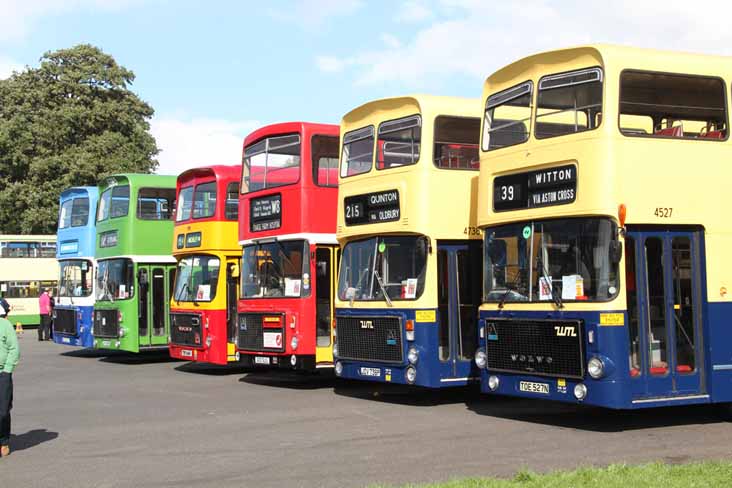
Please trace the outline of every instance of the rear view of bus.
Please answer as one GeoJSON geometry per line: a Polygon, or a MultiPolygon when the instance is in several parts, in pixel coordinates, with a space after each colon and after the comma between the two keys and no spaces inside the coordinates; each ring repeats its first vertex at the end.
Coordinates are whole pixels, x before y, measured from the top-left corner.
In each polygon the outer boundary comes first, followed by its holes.
{"type": "Polygon", "coordinates": [[[309,370],[332,366],[332,337],[333,293],[337,266],[338,248],[335,236],[337,185],[338,126],[293,122],[271,125],[259,129],[245,138],[239,211],[239,238],[243,250],[241,268],[241,298],[239,302],[238,333],[238,352],[252,356],[255,365],[276,366],[309,370]]]}
{"type": "Polygon", "coordinates": [[[172,176],[133,174],[108,176],[99,186],[100,192],[96,223],[96,256],[97,261],[96,290],[93,331],[95,348],[138,352],[143,349],[168,347],[169,304],[175,277],[175,260],[171,254],[173,229],[172,211],[174,207],[176,178],[172,176]]]}
{"type": "Polygon", "coordinates": [[[472,363],[477,339],[477,308],[479,304],[481,244],[474,213],[479,164],[478,159],[479,118],[477,100],[416,95],[374,101],[358,107],[343,117],[341,128],[342,144],[340,167],[337,235],[342,249],[336,308],[336,374],[344,378],[418,385],[435,388],[464,385],[478,376],[472,363]]]}
{"type": "Polygon", "coordinates": [[[97,187],[74,187],[61,192],[57,240],[57,250],[56,254],[59,266],[58,294],[53,314],[53,339],[55,343],[85,347],[94,347],[92,331],[94,299],[95,231],[94,210],[97,204],[98,192],[97,187]]]}
{"type": "Polygon", "coordinates": [[[203,167],[188,170],[180,174],[177,181],[177,204],[173,245],[173,254],[179,263],[171,301],[169,350],[172,357],[182,359],[223,365],[236,360],[235,346],[240,249],[238,242],[238,202],[241,165],[203,167]]]}
{"type": "Polygon", "coordinates": [[[56,235],[0,235],[0,269],[3,273],[0,277],[0,296],[6,298],[11,308],[8,318],[13,324],[21,323],[23,326],[39,324],[39,297],[42,289],[48,289],[53,291],[55,296],[58,276],[58,265],[56,259],[56,235]]]}

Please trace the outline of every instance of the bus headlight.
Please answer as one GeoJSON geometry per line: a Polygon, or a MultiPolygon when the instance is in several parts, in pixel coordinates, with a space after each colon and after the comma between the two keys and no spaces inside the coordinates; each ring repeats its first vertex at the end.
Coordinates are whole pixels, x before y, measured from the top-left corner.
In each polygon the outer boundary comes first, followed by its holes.
{"type": "Polygon", "coordinates": [[[584,384],[580,383],[574,387],[574,394],[577,399],[581,401],[584,400],[587,395],[587,388],[584,384]]]}
{"type": "Polygon", "coordinates": [[[475,354],[475,358],[474,359],[476,364],[478,368],[482,369],[486,369],[485,368],[487,364],[487,356],[484,350],[482,349],[478,349],[475,354]]]}
{"type": "Polygon", "coordinates": [[[338,360],[335,364],[335,374],[340,377],[343,371],[343,366],[341,362],[339,361],[338,360]]]}
{"type": "Polygon", "coordinates": [[[291,340],[291,348],[293,351],[297,349],[299,341],[297,337],[295,336],[293,336],[291,340]]]}
{"type": "Polygon", "coordinates": [[[499,378],[495,375],[491,375],[488,380],[488,385],[491,391],[494,391],[498,389],[500,382],[499,378]]]}
{"type": "Polygon", "coordinates": [[[120,338],[121,338],[125,336],[125,329],[122,327],[121,326],[118,330],[118,334],[120,338]]]}
{"type": "Polygon", "coordinates": [[[413,384],[416,380],[417,373],[416,368],[412,367],[414,366],[408,366],[405,372],[405,376],[406,380],[409,384],[413,384]]]}
{"type": "Polygon", "coordinates": [[[594,379],[599,379],[603,377],[605,372],[605,367],[603,361],[597,357],[592,357],[588,363],[587,368],[589,375],[594,379]]]}
{"type": "Polygon", "coordinates": [[[212,343],[212,336],[208,334],[205,341],[207,349],[208,348],[210,348],[212,343]]]}
{"type": "Polygon", "coordinates": [[[338,347],[337,342],[334,342],[333,348],[332,351],[333,356],[336,357],[338,356],[338,347]]]}
{"type": "Polygon", "coordinates": [[[295,354],[291,355],[290,360],[291,366],[294,367],[297,365],[297,358],[295,354]]]}
{"type": "Polygon", "coordinates": [[[418,350],[414,347],[411,347],[408,352],[408,359],[409,363],[413,365],[417,363],[419,358],[419,354],[418,350]]]}

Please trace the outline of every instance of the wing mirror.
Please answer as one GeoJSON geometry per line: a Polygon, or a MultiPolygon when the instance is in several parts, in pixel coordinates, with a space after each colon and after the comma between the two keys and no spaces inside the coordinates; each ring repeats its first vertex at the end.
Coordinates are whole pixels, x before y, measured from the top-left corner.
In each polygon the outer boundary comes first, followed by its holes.
{"type": "Polygon", "coordinates": [[[143,268],[143,269],[138,270],[138,282],[140,286],[144,286],[148,284],[148,275],[147,270],[143,268]]]}
{"type": "Polygon", "coordinates": [[[615,264],[619,263],[622,257],[623,249],[622,243],[618,240],[610,241],[609,250],[609,256],[611,263],[615,264]]]}

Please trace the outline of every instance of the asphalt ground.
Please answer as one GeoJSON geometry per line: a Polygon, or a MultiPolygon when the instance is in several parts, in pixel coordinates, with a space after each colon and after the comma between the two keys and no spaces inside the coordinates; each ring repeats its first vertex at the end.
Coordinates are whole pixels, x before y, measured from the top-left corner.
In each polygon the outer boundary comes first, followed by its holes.
{"type": "Polygon", "coordinates": [[[338,380],[330,374],[304,375],[278,371],[264,372],[190,364],[169,359],[166,353],[107,356],[36,340],[34,332],[26,332],[21,340],[22,358],[14,376],[15,400],[11,457],[0,459],[0,487],[270,487],[360,487],[375,483],[428,482],[468,476],[511,476],[521,468],[543,471],[619,462],[638,463],[657,460],[674,463],[700,459],[729,459],[732,454],[732,425],[720,419],[715,409],[707,406],[626,412],[617,412],[538,401],[482,396],[473,388],[437,392],[338,380]]]}

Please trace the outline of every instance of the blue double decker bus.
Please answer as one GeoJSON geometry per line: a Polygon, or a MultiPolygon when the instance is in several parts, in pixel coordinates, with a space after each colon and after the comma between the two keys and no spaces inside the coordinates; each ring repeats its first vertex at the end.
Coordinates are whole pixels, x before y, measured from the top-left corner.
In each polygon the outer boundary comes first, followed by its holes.
{"type": "Polygon", "coordinates": [[[74,187],[63,191],[60,197],[60,208],[58,226],[57,257],[59,268],[58,294],[53,314],[53,338],[55,343],[85,347],[93,347],[92,320],[95,297],[94,290],[94,279],[95,221],[93,217],[98,198],[98,189],[94,187],[74,187]]]}

